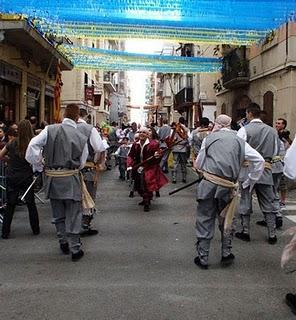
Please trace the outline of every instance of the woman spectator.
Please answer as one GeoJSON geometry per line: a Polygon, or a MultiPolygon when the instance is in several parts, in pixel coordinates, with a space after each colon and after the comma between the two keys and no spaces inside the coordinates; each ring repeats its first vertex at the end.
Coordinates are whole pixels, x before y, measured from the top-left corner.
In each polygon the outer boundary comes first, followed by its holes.
{"type": "MultiPolygon", "coordinates": [[[[31,166],[25,159],[26,150],[29,143],[33,136],[32,126],[28,120],[24,120],[20,122],[18,129],[18,136],[7,143],[0,153],[0,159],[4,157],[7,153],[9,157],[8,165],[6,173],[7,183],[6,191],[7,193],[7,205],[3,220],[2,231],[2,238],[7,239],[10,234],[10,227],[20,192],[25,192],[31,184],[33,180],[33,172],[31,166]]],[[[40,233],[38,212],[36,206],[34,196],[34,188],[31,188],[27,193],[25,197],[26,204],[28,208],[30,224],[34,235],[38,235],[40,233]]]]}
{"type": "Polygon", "coordinates": [[[4,129],[0,127],[0,150],[3,149],[4,145],[5,147],[6,142],[4,129]]]}

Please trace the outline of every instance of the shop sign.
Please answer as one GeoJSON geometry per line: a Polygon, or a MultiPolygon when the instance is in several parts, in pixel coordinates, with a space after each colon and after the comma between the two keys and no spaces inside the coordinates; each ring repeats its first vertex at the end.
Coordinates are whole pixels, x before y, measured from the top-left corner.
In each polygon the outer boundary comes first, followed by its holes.
{"type": "Polygon", "coordinates": [[[19,84],[21,84],[22,74],[22,72],[13,66],[2,62],[0,62],[0,78],[6,80],[19,84]]]}
{"type": "Polygon", "coordinates": [[[54,87],[50,85],[46,84],[45,89],[45,95],[49,97],[54,97],[54,87]]]}
{"type": "Polygon", "coordinates": [[[27,87],[32,89],[40,91],[41,89],[41,80],[38,78],[31,75],[28,75],[27,82],[27,87]]]}
{"type": "Polygon", "coordinates": [[[94,95],[94,88],[93,86],[89,87],[91,86],[86,86],[85,89],[85,99],[86,101],[91,100],[92,102],[94,95]]]}

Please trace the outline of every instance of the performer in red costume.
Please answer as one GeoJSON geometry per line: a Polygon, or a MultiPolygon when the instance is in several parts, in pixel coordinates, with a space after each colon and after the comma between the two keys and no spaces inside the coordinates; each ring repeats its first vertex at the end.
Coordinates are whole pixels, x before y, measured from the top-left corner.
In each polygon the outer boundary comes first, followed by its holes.
{"type": "Polygon", "coordinates": [[[158,190],[168,182],[168,180],[162,171],[159,165],[162,155],[161,151],[159,147],[159,142],[155,140],[149,139],[150,134],[149,129],[141,127],[138,132],[139,134],[139,141],[133,144],[130,151],[128,155],[127,164],[128,167],[127,170],[132,170],[135,178],[135,190],[143,197],[143,201],[138,204],[140,205],[144,205],[144,211],[150,211],[150,203],[153,196],[153,192],[158,190]]]}

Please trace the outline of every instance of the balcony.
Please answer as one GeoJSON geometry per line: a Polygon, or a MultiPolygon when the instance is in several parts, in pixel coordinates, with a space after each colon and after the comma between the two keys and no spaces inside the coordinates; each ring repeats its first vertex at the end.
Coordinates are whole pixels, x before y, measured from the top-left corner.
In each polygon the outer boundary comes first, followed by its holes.
{"type": "Polygon", "coordinates": [[[176,94],[174,98],[174,110],[176,110],[181,113],[183,113],[187,107],[192,106],[193,102],[193,89],[191,88],[184,88],[176,94]]]}
{"type": "Polygon", "coordinates": [[[222,79],[223,87],[227,89],[232,89],[241,87],[245,87],[249,85],[249,63],[247,59],[242,56],[238,50],[232,51],[223,58],[222,79]]]}
{"type": "Polygon", "coordinates": [[[109,92],[112,93],[116,92],[116,85],[114,81],[113,76],[111,72],[104,72],[103,77],[103,81],[104,87],[106,87],[109,92]]]}

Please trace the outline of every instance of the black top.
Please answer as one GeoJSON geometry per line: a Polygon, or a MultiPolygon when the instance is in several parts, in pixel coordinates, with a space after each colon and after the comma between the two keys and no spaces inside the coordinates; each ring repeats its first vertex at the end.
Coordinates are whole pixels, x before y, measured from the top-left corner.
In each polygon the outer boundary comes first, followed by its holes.
{"type": "Polygon", "coordinates": [[[8,152],[9,159],[8,164],[6,175],[9,178],[14,178],[22,180],[22,181],[27,178],[33,175],[33,172],[31,166],[24,158],[20,158],[18,154],[17,147],[17,141],[15,140],[10,141],[12,142],[7,143],[6,147],[8,152]]]}

